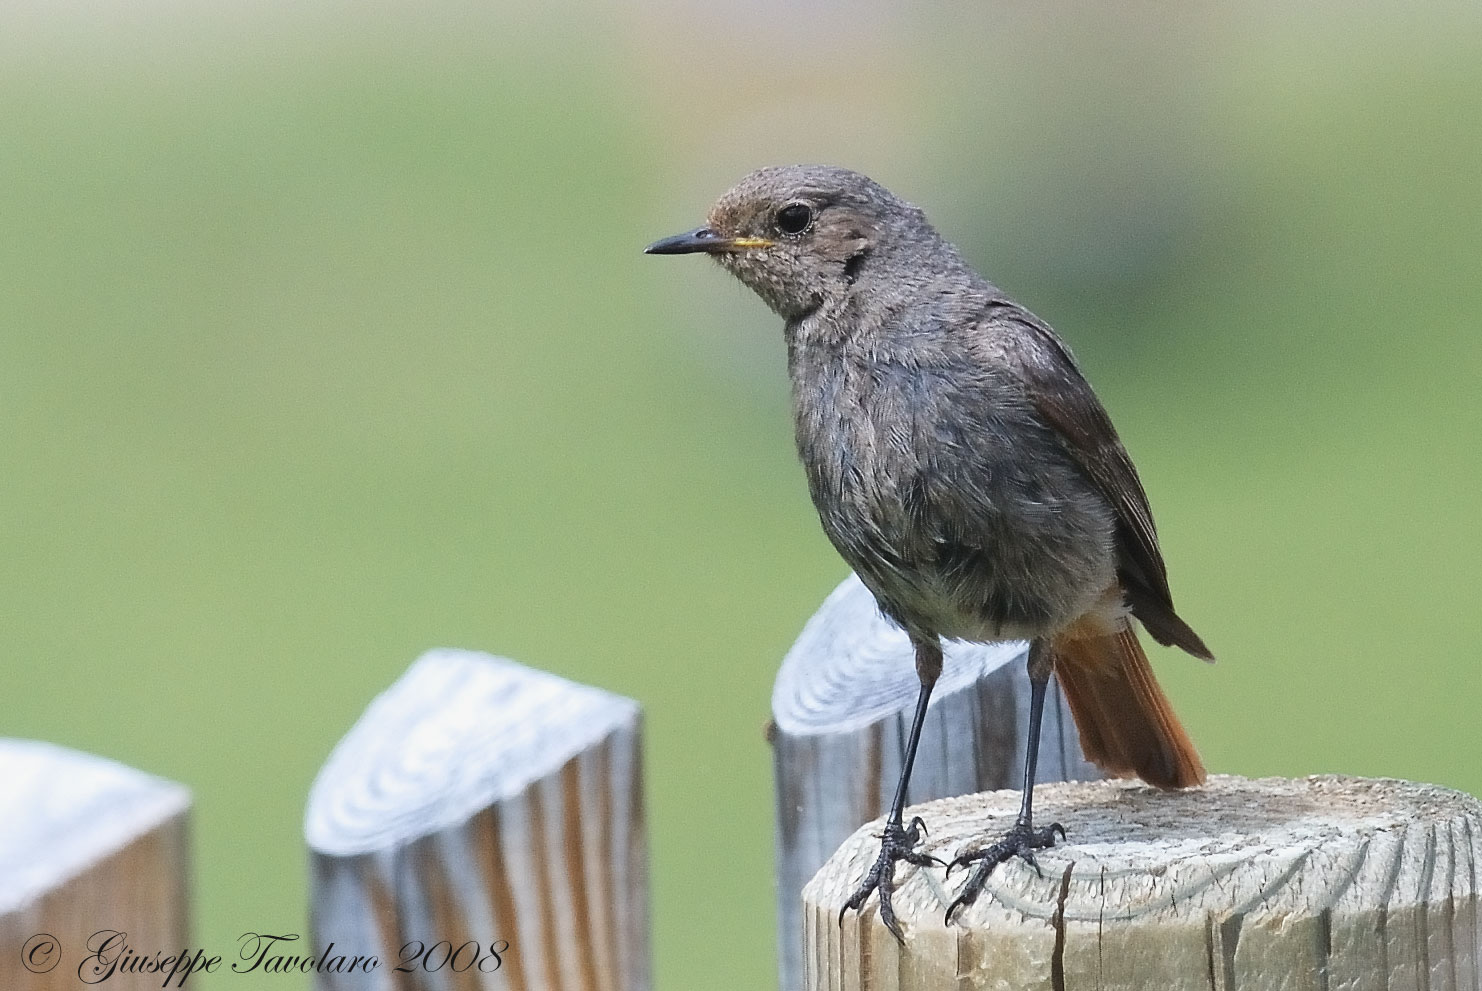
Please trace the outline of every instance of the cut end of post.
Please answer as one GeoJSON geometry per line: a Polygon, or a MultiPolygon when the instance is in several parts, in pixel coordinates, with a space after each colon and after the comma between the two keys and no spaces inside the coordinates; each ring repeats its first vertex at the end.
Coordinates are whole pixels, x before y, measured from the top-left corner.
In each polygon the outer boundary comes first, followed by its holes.
{"type": "MultiPolygon", "coordinates": [[[[804,889],[806,988],[867,988],[899,973],[901,991],[932,988],[1051,987],[1250,989],[1318,985],[1318,974],[1334,987],[1383,988],[1386,980],[1429,988],[1427,972],[1443,944],[1462,987],[1473,987],[1482,966],[1476,866],[1482,859],[1482,802],[1456,791],[1396,780],[1320,776],[1294,780],[1214,776],[1205,787],[1170,793],[1123,781],[1047,784],[1035,790],[1037,822],[1064,822],[1070,838],[1038,853],[1039,871],[1018,859],[997,867],[977,901],[945,925],[945,912],[969,874],[901,866],[893,904],[907,935],[901,947],[880,922],[875,900],[837,925],[838,911],[878,852],[879,822],[866,825],[845,842],[804,889]]],[[[1020,793],[1000,791],[932,802],[910,809],[932,829],[924,851],[945,860],[993,841],[1013,823],[1020,793]]]]}
{"type": "Polygon", "coordinates": [[[310,791],[304,831],[311,850],[335,856],[352,856],[383,849],[459,825],[478,812],[544,778],[620,726],[636,722],[639,708],[633,700],[480,652],[442,648],[424,653],[395,683],[375,699],[329,757],[310,791]]]}
{"type": "MultiPolygon", "coordinates": [[[[79,986],[79,963],[89,950],[80,948],[91,933],[126,933],[131,946],[180,948],[190,942],[188,907],[190,793],[185,787],[104,758],[39,741],[0,739],[0,908],[0,987],[44,991],[79,986]]],[[[132,987],[154,982],[140,975],[124,974],[117,983],[132,987]]]]}
{"type": "MultiPolygon", "coordinates": [[[[458,649],[427,652],[368,708],[322,768],[311,793],[305,829],[310,851],[310,924],[318,946],[333,943],[343,953],[402,960],[407,945],[452,947],[466,964],[451,971],[501,987],[649,988],[647,855],[640,768],[641,717],[635,701],[485,654],[458,649]]],[[[367,988],[362,975],[319,972],[317,986],[326,991],[367,988]]]]}
{"type": "Polygon", "coordinates": [[[112,760],[40,741],[0,738],[0,777],[6,784],[0,791],[0,916],[19,909],[140,838],[187,814],[191,803],[190,792],[183,785],[150,775],[112,760]]]}

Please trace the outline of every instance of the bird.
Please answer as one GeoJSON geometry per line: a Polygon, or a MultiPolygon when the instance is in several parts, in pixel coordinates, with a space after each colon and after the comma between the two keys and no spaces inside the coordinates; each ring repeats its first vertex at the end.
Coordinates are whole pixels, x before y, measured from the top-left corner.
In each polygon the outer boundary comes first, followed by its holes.
{"type": "Polygon", "coordinates": [[[1060,823],[1037,826],[1032,813],[1036,758],[1048,680],[1055,676],[1074,717],[1084,754],[1104,771],[1172,790],[1198,785],[1207,772],[1156,679],[1134,629],[1134,620],[1157,642],[1212,662],[1211,649],[1176,612],[1148,500],[1131,458],[1071,351],[1050,326],[977,272],[918,208],[859,172],[827,165],[787,165],[753,170],[717,200],[701,227],[647,245],[649,255],[706,253],[783,319],[796,448],[824,534],[912,644],[919,689],[901,771],[882,831],[880,853],[840,912],[859,911],[877,892],[881,921],[904,942],[892,902],[896,864],[972,868],[945,917],[976,901],[993,869],[1017,856],[1028,862],[1067,833],[1060,823]],[[942,640],[1026,641],[1030,705],[1021,805],[1013,825],[1002,838],[943,862],[919,849],[927,830],[921,818],[903,822],[908,784],[933,686],[942,670],[942,640]]]}

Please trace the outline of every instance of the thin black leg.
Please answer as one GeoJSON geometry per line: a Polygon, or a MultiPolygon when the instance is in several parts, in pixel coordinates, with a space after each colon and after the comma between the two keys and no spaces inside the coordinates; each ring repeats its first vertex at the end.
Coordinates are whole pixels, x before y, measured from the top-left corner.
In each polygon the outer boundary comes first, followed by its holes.
{"type": "Polygon", "coordinates": [[[1036,640],[1030,646],[1029,667],[1031,691],[1024,778],[1020,810],[1014,827],[1000,840],[982,849],[958,855],[948,867],[948,873],[956,866],[977,863],[967,882],[947,910],[946,921],[950,923],[953,915],[959,908],[974,903],[995,867],[1017,855],[1038,870],[1033,851],[1054,845],[1056,834],[1065,838],[1065,829],[1057,822],[1037,831],[1033,826],[1032,805],[1045,697],[1053,662],[1047,646],[1036,640]]]}
{"type": "Polygon", "coordinates": [[[893,877],[895,864],[901,860],[919,867],[943,865],[937,858],[916,851],[915,847],[925,835],[925,825],[919,817],[914,818],[908,828],[903,822],[908,786],[933,688],[941,669],[941,650],[935,638],[916,640],[916,659],[920,688],[909,734],[901,772],[887,816],[880,852],[875,863],[854,893],[841,909],[839,919],[841,925],[845,912],[862,908],[872,892],[879,891],[881,920],[898,940],[904,944],[904,937],[892,906],[893,877]]]}
{"type": "Polygon", "coordinates": [[[1022,787],[1022,797],[1018,823],[1027,827],[1032,825],[1032,807],[1033,789],[1036,782],[1038,753],[1040,746],[1041,730],[1049,673],[1045,672],[1041,677],[1031,676],[1030,687],[1031,691],[1024,777],[1022,787]]]}
{"type": "Polygon", "coordinates": [[[935,681],[935,676],[929,681],[922,681],[920,688],[907,743],[902,769],[888,815],[888,823],[901,824],[905,805],[909,780],[913,767],[935,681]]]}

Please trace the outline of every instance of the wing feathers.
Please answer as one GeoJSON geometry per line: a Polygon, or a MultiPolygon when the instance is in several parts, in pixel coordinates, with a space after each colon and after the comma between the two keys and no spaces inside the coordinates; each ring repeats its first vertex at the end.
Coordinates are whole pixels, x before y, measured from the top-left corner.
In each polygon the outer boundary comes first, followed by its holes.
{"type": "Polygon", "coordinates": [[[1015,325],[1010,359],[1016,361],[1034,407],[1058,435],[1066,451],[1116,510],[1120,576],[1132,611],[1160,644],[1178,646],[1196,656],[1212,660],[1212,653],[1194,631],[1175,613],[1149,502],[1136,471],[1109,418],[1068,349],[1045,324],[1017,305],[1009,303],[995,307],[989,320],[1009,320],[1015,325]]]}

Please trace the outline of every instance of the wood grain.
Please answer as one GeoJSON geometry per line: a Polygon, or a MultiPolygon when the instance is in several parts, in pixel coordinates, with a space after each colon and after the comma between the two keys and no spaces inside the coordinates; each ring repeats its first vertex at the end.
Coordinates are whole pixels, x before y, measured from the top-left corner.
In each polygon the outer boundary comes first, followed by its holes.
{"type": "MultiPolygon", "coordinates": [[[[869,591],[852,575],[831,594],[804,629],[779,670],[772,697],[780,970],[782,991],[795,991],[802,986],[803,920],[800,896],[804,884],[859,825],[883,814],[893,793],[919,686],[907,635],[881,616],[869,591]]],[[[1023,775],[1029,695],[1023,643],[987,645],[952,642],[946,644],[943,672],[934,692],[908,795],[912,802],[1020,785],[1023,775]]],[[[1096,779],[1103,775],[1082,756],[1076,729],[1057,687],[1052,681],[1039,753],[1039,780],[1096,779]]]]}
{"type": "MultiPolygon", "coordinates": [[[[98,932],[113,931],[126,934],[128,946],[149,956],[178,954],[189,942],[189,792],[185,787],[103,758],[36,741],[0,739],[0,908],[0,988],[30,991],[74,990],[83,985],[78,967],[88,967],[89,944],[98,932]],[[27,969],[21,957],[30,940],[42,933],[55,937],[56,966],[40,974],[27,969]]],[[[161,975],[117,973],[105,978],[107,988],[159,988],[161,975]]],[[[43,963],[50,951],[34,942],[33,965],[43,963]]]]}
{"type": "Polygon", "coordinates": [[[329,758],[310,793],[305,830],[310,853],[312,927],[316,953],[333,941],[337,952],[375,954],[386,964],[377,975],[319,973],[319,988],[510,989],[517,991],[642,991],[650,986],[647,855],[639,765],[641,715],[634,701],[481,653],[440,649],[427,653],[371,705],[329,758]],[[470,939],[484,948],[501,939],[509,944],[499,964],[391,973],[409,941],[446,941],[455,949],[470,939]]]}
{"type": "MultiPolygon", "coordinates": [[[[1018,860],[999,867],[980,900],[948,927],[942,915],[967,875],[906,868],[894,900],[907,934],[902,948],[869,911],[836,924],[839,907],[876,853],[878,823],[864,827],[846,841],[804,890],[808,989],[1106,989],[1160,988],[1211,991],[1365,991],[1381,989],[1456,991],[1479,988],[1478,862],[1482,857],[1482,802],[1455,791],[1400,781],[1322,776],[1298,780],[1214,776],[1206,787],[1166,793],[1127,781],[1042,786],[1035,795],[1038,820],[1064,822],[1070,839],[1038,856],[1041,874],[1018,860]]],[[[928,849],[943,859],[994,838],[1013,821],[1018,792],[1001,791],[935,802],[910,810],[934,826],[928,849]]]]}

